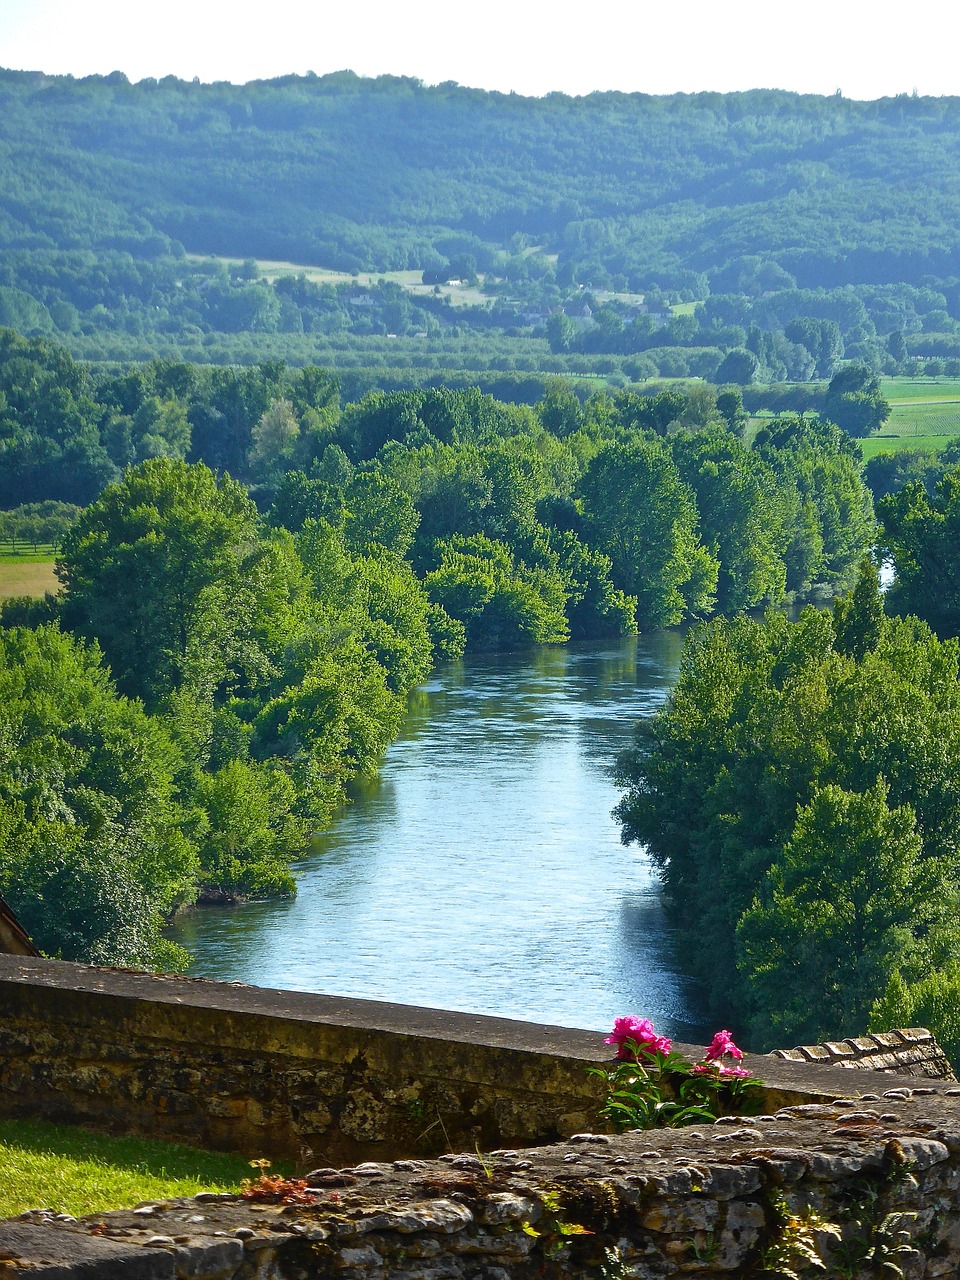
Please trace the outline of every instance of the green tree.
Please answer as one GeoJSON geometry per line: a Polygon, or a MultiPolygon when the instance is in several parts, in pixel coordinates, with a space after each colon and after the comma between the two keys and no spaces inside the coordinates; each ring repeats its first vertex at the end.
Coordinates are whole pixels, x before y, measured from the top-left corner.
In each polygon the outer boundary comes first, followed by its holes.
{"type": "MultiPolygon", "coordinates": [[[[775,883],[766,877],[795,836],[798,813],[829,787],[862,798],[883,783],[886,808],[915,815],[923,861],[936,870],[938,898],[949,920],[958,882],[957,825],[960,821],[960,705],[957,645],[940,642],[916,619],[883,618],[876,636],[876,581],[865,574],[859,591],[833,617],[808,607],[795,624],[773,611],[761,622],[744,617],[704,625],[687,640],[679,678],[666,707],[638,728],[637,747],[621,760],[621,779],[629,787],[618,809],[624,842],[642,841],[661,869],[690,969],[704,982],[714,1014],[769,1027],[773,975],[753,984],[751,958],[736,946],[737,926],[756,901],[768,908],[775,883]]],[[[907,949],[884,960],[870,999],[881,994],[890,975],[912,953],[907,949]]],[[[939,961],[960,958],[959,946],[941,929],[942,936],[928,953],[939,961]]],[[[781,1023],[779,1043],[797,1034],[781,1023]]],[[[918,917],[918,943],[923,941],[925,915],[918,917]]]]}
{"type": "Polygon", "coordinates": [[[662,391],[654,395],[646,395],[626,389],[617,393],[614,402],[618,424],[629,431],[651,431],[661,436],[665,435],[669,426],[681,417],[687,407],[687,398],[682,391],[674,390],[662,391]]]}
{"type": "Polygon", "coordinates": [[[408,552],[413,542],[420,519],[411,499],[399,483],[379,471],[356,473],[342,489],[343,510],[342,517],[345,542],[353,552],[363,553],[377,546],[402,556],[408,552]]]}
{"type": "Polygon", "coordinates": [[[300,435],[300,426],[290,400],[281,398],[272,401],[254,426],[251,435],[251,444],[248,460],[251,472],[256,478],[268,481],[274,480],[282,474],[291,463],[300,435]]]}
{"type": "Polygon", "coordinates": [[[899,969],[894,971],[883,994],[872,1007],[867,1024],[869,1031],[884,1031],[894,1027],[927,1027],[933,1032],[955,1070],[960,1066],[960,966],[954,959],[931,970],[929,963],[916,973],[917,966],[910,966],[914,970],[913,981],[906,981],[899,969]]]}
{"type": "Polygon", "coordinates": [[[810,1043],[857,1033],[865,1026],[871,1008],[887,987],[890,973],[910,959],[923,937],[942,914],[947,885],[943,865],[923,858],[923,843],[916,829],[916,817],[911,807],[888,808],[888,788],[881,778],[874,787],[859,795],[831,785],[815,791],[809,804],[799,810],[794,830],[760,886],[760,893],[736,926],[742,965],[754,994],[753,1032],[759,1043],[773,1043],[784,1037],[810,1043]]]}
{"type": "Polygon", "coordinates": [[[237,657],[237,641],[254,609],[246,573],[257,537],[257,511],[241,486],[227,477],[219,478],[201,464],[192,465],[171,459],[153,459],[133,469],[82,514],[63,540],[56,570],[64,588],[67,614],[85,635],[98,639],[122,692],[143,698],[149,708],[159,707],[170,694],[186,685],[208,700],[237,657]]]}
{"type": "Polygon", "coordinates": [[[837,598],[834,603],[833,620],[836,650],[860,661],[876,649],[882,638],[884,613],[879,571],[871,560],[865,559],[862,563],[858,582],[849,596],[837,598]]]}
{"type": "Polygon", "coordinates": [[[862,478],[862,456],[859,445],[832,422],[801,417],[778,419],[758,432],[753,449],[768,463],[780,481],[788,540],[786,556],[788,591],[806,592],[816,581],[845,589],[852,583],[863,558],[875,541],[876,528],[871,498],[862,478]]]}
{"type": "Polygon", "coordinates": [[[200,872],[204,885],[226,895],[268,896],[295,893],[295,882],[289,870],[290,854],[306,845],[309,825],[295,815],[297,799],[292,779],[282,770],[235,757],[214,772],[198,775],[196,797],[207,821],[199,843],[200,872]]]}
{"type": "Polygon", "coordinates": [[[455,536],[439,545],[438,568],[426,576],[425,585],[430,599],[465,626],[468,646],[472,648],[512,648],[531,643],[562,643],[570,637],[564,610],[566,597],[562,575],[558,568],[532,567],[515,557],[507,545],[480,535],[469,537],[455,536]]]}
{"type": "Polygon", "coordinates": [[[191,440],[191,430],[186,410],[180,402],[171,399],[163,400],[156,396],[148,396],[132,416],[131,429],[131,438],[135,452],[135,460],[140,461],[154,457],[167,457],[183,460],[189,451],[191,440]]]}
{"type": "Polygon", "coordinates": [[[844,345],[839,326],[834,320],[800,317],[785,325],[785,336],[791,341],[805,347],[815,362],[815,376],[822,379],[830,378],[835,374],[837,365],[844,355],[844,345]]]}
{"type": "Polygon", "coordinates": [[[574,532],[550,530],[548,537],[562,575],[566,597],[565,610],[572,639],[579,639],[607,635],[629,634],[636,630],[636,600],[626,595],[615,587],[611,577],[612,563],[609,557],[589,547],[574,532]]]}
{"type": "MultiPolygon", "coordinates": [[[[565,438],[579,430],[584,420],[583,408],[578,398],[570,385],[562,382],[557,382],[549,387],[544,396],[537,406],[538,417],[544,428],[560,438],[565,438]]],[[[563,320],[567,317],[557,317],[563,320]]]]}
{"type": "Polygon", "coordinates": [[[184,953],[164,942],[159,931],[167,914],[194,895],[198,861],[191,837],[196,814],[179,799],[177,779],[184,763],[168,730],[136,704],[118,696],[94,646],[88,648],[50,625],[31,631],[16,629],[0,632],[0,888],[41,950],[73,961],[151,966],[183,963],[184,953]]]}
{"type": "Polygon", "coordinates": [[[734,348],[725,355],[716,371],[715,380],[717,384],[734,383],[741,385],[747,385],[753,382],[758,369],[758,359],[753,352],[744,348],[734,348]]]}
{"type": "Polygon", "coordinates": [[[893,559],[895,578],[889,594],[890,609],[921,616],[942,636],[960,636],[960,467],[954,465],[944,473],[932,498],[920,482],[911,482],[882,500],[878,508],[883,531],[883,544],[893,559]]]}
{"type": "Polygon", "coordinates": [[[701,543],[698,532],[698,512],[693,492],[681,479],[671,454],[658,443],[637,442],[605,446],[590,463],[580,484],[587,534],[612,561],[614,583],[638,600],[637,621],[642,629],[655,629],[708,613],[713,606],[718,570],[717,561],[701,543]]]}
{"type": "Polygon", "coordinates": [[[750,450],[728,432],[716,428],[711,432],[675,436],[671,447],[681,477],[695,493],[700,523],[700,536],[718,560],[717,609],[728,614],[784,598],[786,586],[785,546],[786,534],[776,477],[760,456],[750,450]]]}
{"type": "Polygon", "coordinates": [[[865,365],[851,364],[842,369],[833,376],[827,390],[822,412],[827,419],[840,427],[852,437],[864,437],[877,430],[890,417],[890,405],[882,395],[879,377],[865,365]]]}
{"type": "Polygon", "coordinates": [[[719,392],[716,398],[716,409],[729,431],[738,436],[742,437],[747,423],[748,417],[744,408],[742,393],[738,388],[719,392]]]}

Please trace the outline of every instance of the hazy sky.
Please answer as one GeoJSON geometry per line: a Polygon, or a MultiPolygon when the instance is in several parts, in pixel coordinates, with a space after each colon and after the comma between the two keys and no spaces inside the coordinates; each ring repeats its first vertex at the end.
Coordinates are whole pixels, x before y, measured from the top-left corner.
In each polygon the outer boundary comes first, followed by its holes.
{"type": "Polygon", "coordinates": [[[529,94],[559,90],[576,94],[606,88],[650,92],[726,90],[767,87],[868,98],[899,93],[960,94],[960,7],[955,0],[792,0],[598,0],[568,7],[536,0],[492,0],[466,5],[447,0],[229,0],[0,0],[0,66],[78,75],[122,70],[133,80],[172,73],[186,79],[243,81],[311,70],[318,74],[349,68],[361,74],[393,73],[529,94]]]}

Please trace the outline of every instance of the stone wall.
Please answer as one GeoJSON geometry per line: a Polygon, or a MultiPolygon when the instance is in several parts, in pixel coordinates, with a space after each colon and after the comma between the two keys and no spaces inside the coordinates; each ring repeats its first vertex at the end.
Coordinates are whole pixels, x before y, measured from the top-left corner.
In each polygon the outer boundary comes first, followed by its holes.
{"type": "Polygon", "coordinates": [[[763,1114],[680,1130],[646,1131],[615,1137],[591,1131],[604,1087],[587,1069],[610,1058],[597,1033],[361,1001],[87,967],[0,954],[0,1114],[57,1119],[315,1165],[300,1203],[262,1202],[211,1194],[77,1221],[40,1208],[0,1225],[0,1280],[310,1280],[524,1280],[546,1276],[655,1280],[684,1275],[756,1277],[796,1265],[803,1247],[823,1257],[829,1276],[898,1275],[914,1280],[960,1275],[960,1090],[944,1082],[896,1080],[864,1065],[930,1074],[940,1054],[928,1032],[914,1030],[795,1050],[750,1063],[764,1079],[763,1114]]]}
{"type": "MultiPolygon", "coordinates": [[[[611,1058],[598,1033],[444,1011],[91,967],[36,958],[0,955],[0,1115],[46,1118],[292,1162],[296,1167],[408,1156],[429,1156],[461,1147],[481,1149],[547,1143],[591,1126],[603,1099],[604,1083],[588,1071],[611,1058]]],[[[770,1107],[830,1097],[848,1087],[847,1074],[834,1067],[766,1058],[761,1068],[770,1107]]],[[[679,1045],[695,1058],[703,1049],[679,1045]]]]}
{"type": "MultiPolygon", "coordinates": [[[[826,1269],[809,1273],[858,1280],[882,1275],[927,1280],[960,1275],[960,1090],[943,1085],[870,1092],[689,1129],[639,1132],[616,1137],[586,1132],[546,1148],[449,1155],[433,1161],[409,1159],[318,1170],[310,1178],[309,1204],[255,1203],[211,1193],[78,1221],[37,1210],[0,1224],[0,1280],[327,1280],[532,1280],[536,1277],[571,1277],[575,1280],[670,1280],[673,1276],[758,1277],[801,1266],[801,1246],[823,1259],[826,1269]]],[[[807,1074],[841,1075],[849,1085],[850,1073],[807,1067],[807,1074]]]]}
{"type": "Polygon", "coordinates": [[[402,1006],[96,968],[41,959],[0,955],[0,1114],[41,1117],[290,1161],[300,1167],[399,1154],[430,1155],[462,1146],[483,1148],[547,1142],[590,1125],[602,1095],[602,1085],[587,1069],[610,1056],[598,1034],[402,1006]]]}

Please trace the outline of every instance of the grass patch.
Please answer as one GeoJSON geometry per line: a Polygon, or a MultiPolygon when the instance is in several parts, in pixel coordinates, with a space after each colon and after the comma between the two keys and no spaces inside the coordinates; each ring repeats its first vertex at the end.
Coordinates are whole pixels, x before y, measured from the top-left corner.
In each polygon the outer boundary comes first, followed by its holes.
{"type": "Polygon", "coordinates": [[[0,598],[23,596],[43,597],[47,592],[55,592],[59,590],[60,584],[54,573],[54,559],[52,555],[0,555],[0,598]]]}
{"type": "Polygon", "coordinates": [[[0,1120],[0,1218],[12,1216],[31,1208],[47,1208],[77,1216],[137,1205],[141,1201],[193,1195],[202,1190],[237,1191],[242,1178],[252,1176],[248,1163],[242,1156],[208,1153],[180,1145],[130,1137],[112,1138],[77,1128],[38,1121],[0,1120]]]}
{"type": "Polygon", "coordinates": [[[898,437],[889,435],[881,435],[860,439],[859,443],[862,447],[864,459],[867,460],[881,453],[890,453],[905,449],[924,449],[932,451],[940,451],[952,437],[940,435],[927,435],[898,437]]]}

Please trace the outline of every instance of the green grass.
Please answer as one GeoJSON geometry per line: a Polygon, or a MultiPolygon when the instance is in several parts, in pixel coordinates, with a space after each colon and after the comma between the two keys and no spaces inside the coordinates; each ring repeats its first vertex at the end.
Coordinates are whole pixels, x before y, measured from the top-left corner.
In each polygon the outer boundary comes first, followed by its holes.
{"type": "Polygon", "coordinates": [[[935,451],[942,449],[951,437],[940,435],[900,436],[880,435],[859,440],[865,460],[882,453],[888,453],[900,450],[917,448],[935,451]]]}
{"type": "Polygon", "coordinates": [[[930,402],[914,404],[894,403],[890,417],[881,430],[881,434],[907,437],[923,435],[939,436],[952,436],[960,433],[960,400],[953,402],[930,402]]]}
{"type": "Polygon", "coordinates": [[[897,402],[960,402],[960,380],[943,377],[918,378],[899,377],[881,379],[882,392],[885,398],[893,404],[897,402]]]}
{"type": "Polygon", "coordinates": [[[13,1216],[30,1208],[47,1208],[77,1216],[130,1206],[146,1201],[193,1195],[202,1190],[236,1191],[243,1177],[253,1176],[246,1159],[236,1155],[207,1153],[180,1145],[135,1138],[110,1138],[77,1128],[37,1121],[0,1120],[0,1218],[13,1216]]]}

